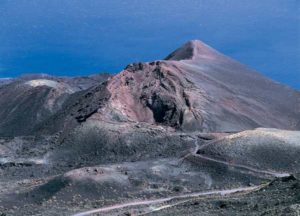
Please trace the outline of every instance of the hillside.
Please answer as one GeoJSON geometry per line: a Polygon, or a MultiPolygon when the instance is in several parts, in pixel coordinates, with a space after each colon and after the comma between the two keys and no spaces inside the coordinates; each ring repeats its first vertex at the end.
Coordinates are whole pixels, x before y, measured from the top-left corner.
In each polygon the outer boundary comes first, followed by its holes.
{"type": "Polygon", "coordinates": [[[69,215],[78,216],[98,214],[109,215],[244,215],[272,215],[276,214],[295,215],[299,212],[299,202],[300,142],[300,92],[271,80],[240,63],[227,57],[200,41],[189,41],[162,60],[130,64],[119,73],[111,76],[107,74],[84,77],[54,77],[44,74],[34,74],[20,77],[0,83],[0,215],[69,215]]]}

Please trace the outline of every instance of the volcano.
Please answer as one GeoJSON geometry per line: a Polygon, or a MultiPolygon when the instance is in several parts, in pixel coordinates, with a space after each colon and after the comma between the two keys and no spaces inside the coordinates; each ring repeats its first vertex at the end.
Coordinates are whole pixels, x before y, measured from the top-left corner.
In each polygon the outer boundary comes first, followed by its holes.
{"type": "Polygon", "coordinates": [[[80,114],[73,114],[87,116],[94,119],[113,121],[143,122],[168,126],[185,131],[222,132],[231,132],[262,127],[266,127],[293,130],[299,129],[300,109],[300,92],[271,80],[242,64],[225,56],[197,39],[188,42],[162,60],[144,63],[129,64],[123,71],[113,77],[100,88],[103,93],[107,94],[109,99],[99,105],[94,104],[101,92],[96,93],[91,91],[88,98],[79,98],[76,107],[75,113],[80,109],[80,114]],[[89,103],[89,108],[85,108],[85,103],[89,103]]]}
{"type": "Polygon", "coordinates": [[[0,215],[90,215],[95,214],[116,215],[261,215],[299,215],[300,131],[300,92],[269,79],[246,66],[224,55],[198,40],[191,40],[162,60],[129,64],[119,74],[69,78],[44,75],[28,75],[15,79],[0,79],[0,215]]]}

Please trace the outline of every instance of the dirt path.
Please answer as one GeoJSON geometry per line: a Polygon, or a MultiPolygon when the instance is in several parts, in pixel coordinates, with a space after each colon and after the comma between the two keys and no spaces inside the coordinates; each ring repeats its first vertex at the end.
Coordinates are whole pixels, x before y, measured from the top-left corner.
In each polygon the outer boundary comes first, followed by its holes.
{"type": "MultiPolygon", "coordinates": [[[[83,216],[90,215],[96,213],[102,213],[134,206],[140,206],[158,204],[174,200],[175,199],[183,199],[203,196],[214,195],[225,195],[240,192],[247,192],[259,189],[266,185],[257,185],[259,186],[245,187],[238,188],[223,190],[215,190],[204,192],[191,193],[163,198],[151,200],[134,201],[129,203],[119,204],[114,205],[91,210],[75,214],[72,216],[83,216]]],[[[193,156],[205,160],[211,161],[222,164],[230,166],[235,167],[246,169],[250,171],[262,174],[270,175],[276,177],[282,177],[289,176],[290,174],[256,169],[245,165],[234,164],[224,161],[198,154],[199,147],[197,137],[195,140],[195,148],[188,154],[181,159],[184,160],[189,156],[193,156]]]]}
{"type": "Polygon", "coordinates": [[[235,164],[220,160],[208,157],[203,155],[197,154],[198,155],[194,155],[194,156],[202,159],[205,160],[211,161],[222,164],[229,166],[245,169],[254,172],[269,175],[276,177],[286,177],[291,175],[289,173],[285,173],[270,171],[255,169],[255,168],[244,165],[235,164]]]}
{"type": "Polygon", "coordinates": [[[288,173],[277,172],[273,171],[263,170],[257,169],[246,165],[236,164],[213,158],[199,154],[197,154],[199,147],[197,138],[194,137],[195,141],[195,146],[194,150],[190,153],[183,157],[183,160],[189,156],[193,156],[199,158],[203,160],[206,160],[222,164],[229,166],[234,167],[245,169],[250,171],[262,174],[270,175],[274,177],[286,177],[291,175],[288,173]]]}
{"type": "Polygon", "coordinates": [[[244,187],[225,190],[216,190],[204,192],[191,193],[163,198],[150,200],[136,201],[131,202],[122,204],[118,204],[106,207],[91,210],[78,213],[73,215],[74,216],[83,216],[90,215],[96,213],[102,213],[111,211],[121,209],[128,207],[139,206],[157,204],[163,203],[169,201],[171,201],[175,199],[181,199],[197,197],[201,196],[216,195],[225,195],[240,192],[247,192],[259,189],[266,185],[258,185],[260,186],[244,187]]]}

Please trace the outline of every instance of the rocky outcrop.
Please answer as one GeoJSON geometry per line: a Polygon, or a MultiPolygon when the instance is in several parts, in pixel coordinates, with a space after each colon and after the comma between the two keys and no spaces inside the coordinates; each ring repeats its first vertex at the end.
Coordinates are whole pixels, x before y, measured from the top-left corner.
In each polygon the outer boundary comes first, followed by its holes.
{"type": "Polygon", "coordinates": [[[187,113],[191,113],[193,120],[198,122],[201,126],[201,118],[197,113],[193,113],[189,96],[189,92],[193,88],[193,84],[186,79],[178,70],[169,67],[168,63],[160,61],[155,62],[132,64],[128,66],[124,71],[117,75],[109,82],[107,87],[112,95],[109,101],[108,109],[114,110],[125,118],[130,121],[138,121],[162,124],[178,128],[183,125],[186,119],[187,113]]]}
{"type": "Polygon", "coordinates": [[[260,127],[270,127],[286,129],[300,129],[296,119],[300,119],[300,93],[287,87],[270,80],[245,66],[221,54],[212,48],[199,41],[190,41],[168,56],[164,61],[130,64],[123,71],[112,78],[107,85],[107,89],[111,93],[111,97],[102,113],[111,113],[114,118],[122,120],[162,124],[186,130],[217,131],[238,131],[260,127]]]}

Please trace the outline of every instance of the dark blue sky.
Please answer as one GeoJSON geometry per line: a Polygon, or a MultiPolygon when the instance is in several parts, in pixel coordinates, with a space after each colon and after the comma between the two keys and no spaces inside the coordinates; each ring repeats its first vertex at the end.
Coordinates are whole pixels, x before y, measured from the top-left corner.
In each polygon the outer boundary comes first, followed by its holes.
{"type": "Polygon", "coordinates": [[[129,63],[139,61],[148,61],[163,58],[180,45],[191,39],[199,39],[222,52],[274,79],[289,85],[300,90],[300,0],[294,0],[150,0],[0,0],[0,77],[9,77],[18,75],[22,73],[41,72],[56,75],[81,75],[105,71],[112,72],[118,72],[129,63]]]}

